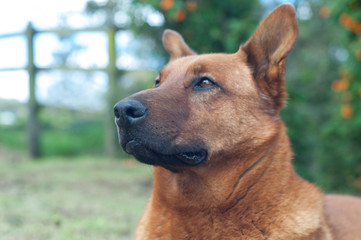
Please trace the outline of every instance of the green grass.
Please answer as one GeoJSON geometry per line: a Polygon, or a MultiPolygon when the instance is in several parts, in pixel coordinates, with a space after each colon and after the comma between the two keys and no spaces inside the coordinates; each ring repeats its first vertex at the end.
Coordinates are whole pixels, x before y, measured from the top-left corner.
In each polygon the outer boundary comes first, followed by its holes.
{"type": "Polygon", "coordinates": [[[152,170],[149,166],[139,164],[134,161],[122,161],[88,158],[67,159],[59,158],[34,161],[26,160],[9,161],[0,156],[0,235],[2,240],[70,240],[133,239],[136,226],[151,192],[152,170]]]}
{"type": "MultiPolygon", "coordinates": [[[[95,154],[101,156],[104,152],[104,123],[100,120],[77,119],[68,124],[61,125],[61,124],[56,125],[48,123],[49,122],[42,123],[40,134],[40,144],[42,155],[46,157],[61,156],[78,156],[86,154],[90,155],[95,154]]],[[[18,125],[5,127],[0,125],[0,144],[15,151],[27,151],[28,147],[28,143],[27,141],[28,137],[26,127],[23,123],[18,125]]],[[[114,124],[114,132],[116,128],[114,124]]]]}

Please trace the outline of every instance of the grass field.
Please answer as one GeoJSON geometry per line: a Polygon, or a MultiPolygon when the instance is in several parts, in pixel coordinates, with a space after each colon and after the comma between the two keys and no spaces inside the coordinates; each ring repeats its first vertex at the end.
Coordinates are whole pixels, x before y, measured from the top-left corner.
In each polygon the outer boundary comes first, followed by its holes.
{"type": "Polygon", "coordinates": [[[86,157],[72,159],[58,158],[33,161],[5,156],[0,153],[0,240],[68,240],[133,239],[136,226],[151,192],[152,167],[139,164],[133,160],[123,161],[109,160],[86,157]]]}

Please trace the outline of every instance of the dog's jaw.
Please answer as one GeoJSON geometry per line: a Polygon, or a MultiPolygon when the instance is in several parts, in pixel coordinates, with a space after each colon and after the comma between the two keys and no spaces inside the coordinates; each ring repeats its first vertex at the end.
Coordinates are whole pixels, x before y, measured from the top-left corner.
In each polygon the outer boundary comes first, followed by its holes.
{"type": "Polygon", "coordinates": [[[157,147],[157,144],[148,144],[137,139],[130,139],[132,140],[127,140],[121,143],[121,145],[125,152],[132,155],[139,161],[143,163],[152,165],[157,166],[161,166],[165,168],[174,172],[179,170],[179,168],[197,166],[206,163],[209,155],[207,149],[198,145],[194,146],[172,146],[166,149],[157,147]]]}

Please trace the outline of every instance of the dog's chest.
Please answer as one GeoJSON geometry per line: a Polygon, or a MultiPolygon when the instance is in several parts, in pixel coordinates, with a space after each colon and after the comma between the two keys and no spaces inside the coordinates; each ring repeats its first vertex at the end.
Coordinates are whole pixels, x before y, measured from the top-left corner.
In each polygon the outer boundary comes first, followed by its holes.
{"type": "Polygon", "coordinates": [[[184,212],[177,215],[168,211],[164,211],[158,212],[159,214],[151,216],[145,213],[138,229],[137,234],[137,239],[268,239],[263,230],[263,226],[259,226],[253,221],[249,221],[239,216],[235,219],[227,214],[216,214],[210,210],[211,211],[198,211],[184,212]],[[144,226],[142,222],[146,223],[144,226]]]}
{"type": "Polygon", "coordinates": [[[295,226],[288,221],[292,221],[286,216],[282,221],[279,217],[277,220],[260,215],[256,215],[224,214],[216,213],[211,210],[207,211],[186,211],[176,214],[172,211],[163,210],[155,212],[158,214],[148,214],[149,212],[144,214],[137,232],[137,239],[160,239],[158,240],[167,239],[236,239],[266,239],[270,240],[291,239],[329,239],[326,233],[318,230],[319,225],[312,229],[306,228],[301,231],[302,225],[295,226]]]}

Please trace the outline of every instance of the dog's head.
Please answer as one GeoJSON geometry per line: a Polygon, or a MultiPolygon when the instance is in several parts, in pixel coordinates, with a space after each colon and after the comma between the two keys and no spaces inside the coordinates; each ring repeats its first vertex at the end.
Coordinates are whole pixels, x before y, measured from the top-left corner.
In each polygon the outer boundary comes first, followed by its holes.
{"type": "Polygon", "coordinates": [[[164,67],[155,81],[155,88],[139,92],[115,104],[115,112],[120,144],[126,152],[135,156],[139,161],[154,165],[159,165],[174,171],[196,166],[199,167],[217,164],[222,159],[240,158],[255,154],[277,134],[277,124],[279,120],[279,112],[286,100],[284,77],[286,57],[297,39],[297,25],[294,8],[290,5],[286,4],[277,8],[263,21],[249,40],[234,54],[208,54],[198,55],[190,49],[179,34],[170,30],[165,31],[163,37],[163,45],[171,56],[169,63],[164,67]]]}

